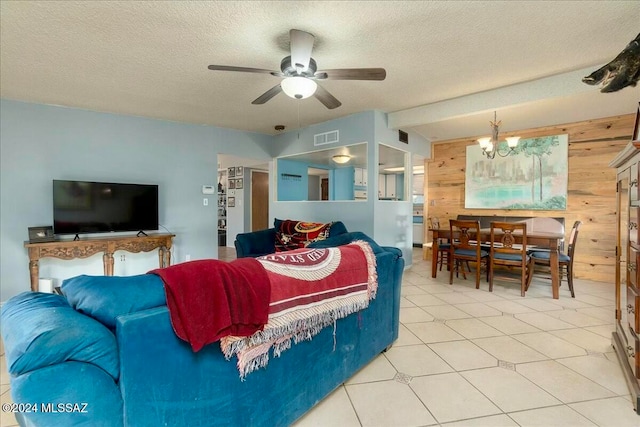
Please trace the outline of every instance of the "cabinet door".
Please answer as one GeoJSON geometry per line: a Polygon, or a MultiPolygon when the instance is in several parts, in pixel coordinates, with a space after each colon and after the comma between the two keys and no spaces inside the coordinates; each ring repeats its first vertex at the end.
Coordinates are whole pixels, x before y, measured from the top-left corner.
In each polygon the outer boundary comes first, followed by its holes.
{"type": "Polygon", "coordinates": [[[361,186],[362,184],[362,169],[360,168],[354,168],[354,185],[357,186],[361,186]]]}
{"type": "Polygon", "coordinates": [[[630,174],[629,189],[630,193],[629,195],[631,202],[639,200],[639,179],[638,172],[639,172],[637,163],[630,166],[630,174]]]}
{"type": "Polygon", "coordinates": [[[627,289],[627,301],[626,299],[627,319],[630,327],[637,336],[640,330],[640,317],[638,311],[639,306],[640,308],[640,297],[639,297],[636,289],[632,286],[628,286],[627,289]]]}
{"type": "Polygon", "coordinates": [[[630,331],[631,335],[631,339],[626,343],[626,352],[629,362],[630,367],[636,378],[640,379],[640,341],[633,331],[630,331]]]}
{"type": "Polygon", "coordinates": [[[378,198],[382,198],[386,197],[386,175],[380,174],[378,176],[378,198]]]}
{"type": "Polygon", "coordinates": [[[368,185],[367,170],[366,168],[362,168],[360,169],[361,173],[361,185],[366,186],[368,185]]]}
{"type": "Polygon", "coordinates": [[[396,196],[396,175],[394,174],[388,174],[390,175],[386,175],[386,197],[393,198],[397,197],[396,196]]]}
{"type": "Polygon", "coordinates": [[[629,244],[629,174],[628,170],[618,173],[617,192],[617,201],[616,206],[618,225],[616,245],[616,267],[615,271],[616,279],[616,318],[620,321],[620,325],[625,329],[627,314],[626,306],[627,286],[629,276],[628,263],[630,249],[629,244]]]}
{"type": "Polygon", "coordinates": [[[640,208],[633,206],[629,208],[628,231],[629,229],[629,243],[633,246],[637,246],[639,241],[639,212],[640,208]]]}

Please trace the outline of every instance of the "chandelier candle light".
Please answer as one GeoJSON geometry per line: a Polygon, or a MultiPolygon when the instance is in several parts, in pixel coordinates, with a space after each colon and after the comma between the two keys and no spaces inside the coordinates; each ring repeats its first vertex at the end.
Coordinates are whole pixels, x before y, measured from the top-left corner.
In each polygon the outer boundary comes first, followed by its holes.
{"type": "Polygon", "coordinates": [[[514,153],[520,139],[520,136],[509,137],[505,138],[509,151],[500,151],[499,132],[499,127],[502,121],[497,121],[495,110],[494,112],[494,121],[489,121],[492,129],[492,137],[487,137],[479,138],[478,141],[484,155],[489,159],[495,158],[496,153],[501,157],[506,157],[514,153]]]}

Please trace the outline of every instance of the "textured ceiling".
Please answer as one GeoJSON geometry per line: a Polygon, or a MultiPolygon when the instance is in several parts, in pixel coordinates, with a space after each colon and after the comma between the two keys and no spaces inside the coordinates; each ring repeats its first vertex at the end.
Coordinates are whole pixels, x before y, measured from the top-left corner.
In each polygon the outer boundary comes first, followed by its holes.
{"type": "Polygon", "coordinates": [[[406,130],[412,128],[433,140],[486,134],[495,108],[505,131],[636,112],[640,86],[607,95],[576,80],[573,71],[595,69],[614,58],[640,31],[640,1],[498,1],[440,1],[334,2],[312,1],[281,2],[103,1],[1,1],[0,6],[0,95],[4,98],[177,121],[204,124],[272,134],[277,123],[291,129],[371,109],[386,111],[406,130]],[[279,70],[280,60],[288,54],[290,28],[305,30],[317,36],[312,55],[320,68],[385,67],[388,78],[382,82],[326,81],[321,84],[344,104],[330,111],[314,98],[298,101],[280,94],[264,105],[251,105],[252,100],[279,82],[271,75],[208,71],[209,63],[279,70]],[[505,96],[505,86],[536,92],[536,99],[521,99],[517,91],[505,96]],[[552,76],[555,84],[542,87],[534,83],[552,76]]]}

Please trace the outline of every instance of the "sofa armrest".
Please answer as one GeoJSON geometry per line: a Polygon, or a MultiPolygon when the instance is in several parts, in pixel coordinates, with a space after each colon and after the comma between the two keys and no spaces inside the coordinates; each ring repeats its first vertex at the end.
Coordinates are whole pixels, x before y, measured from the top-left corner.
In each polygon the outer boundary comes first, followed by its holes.
{"type": "Polygon", "coordinates": [[[2,336],[6,347],[7,369],[12,376],[17,376],[46,367],[69,361],[77,361],[94,365],[110,375],[115,382],[119,374],[119,361],[117,351],[117,345],[114,334],[103,324],[74,310],[62,296],[53,294],[34,292],[24,292],[8,300],[2,308],[2,336]]]}
{"type": "Polygon", "coordinates": [[[11,394],[14,402],[37,406],[25,406],[26,410],[16,415],[22,425],[27,426],[122,426],[122,399],[117,382],[119,375],[118,349],[114,334],[102,323],[73,309],[63,296],[37,292],[25,292],[8,300],[2,308],[2,334],[6,350],[7,368],[11,376],[11,394]]]}
{"type": "Polygon", "coordinates": [[[276,252],[275,251],[275,243],[276,233],[275,228],[269,228],[269,229],[246,233],[241,233],[236,236],[235,245],[237,258],[250,257],[256,257],[276,252]]]}
{"type": "Polygon", "coordinates": [[[118,385],[106,372],[92,364],[72,361],[68,361],[35,370],[13,378],[11,382],[11,397],[15,403],[36,404],[37,412],[32,410],[15,414],[21,426],[72,426],[123,427],[123,400],[118,385]]]}

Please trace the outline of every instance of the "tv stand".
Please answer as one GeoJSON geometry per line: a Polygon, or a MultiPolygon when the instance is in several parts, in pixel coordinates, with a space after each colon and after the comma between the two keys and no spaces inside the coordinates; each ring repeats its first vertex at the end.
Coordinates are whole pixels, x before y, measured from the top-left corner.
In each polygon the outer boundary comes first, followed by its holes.
{"type": "Polygon", "coordinates": [[[141,231],[138,232],[136,236],[138,237],[145,236],[145,237],[148,236],[145,232],[141,230],[141,231]]]}
{"type": "Polygon", "coordinates": [[[121,250],[134,253],[147,252],[158,249],[159,253],[159,268],[170,266],[171,260],[170,250],[174,234],[158,234],[140,235],[135,236],[117,236],[85,238],[81,239],[77,236],[72,240],[59,240],[51,242],[25,242],[24,246],[28,249],[31,290],[38,291],[39,275],[39,259],[47,257],[51,257],[66,260],[81,258],[86,258],[98,253],[103,253],[103,261],[104,275],[112,277],[114,268],[114,251],[121,250]]]}
{"type": "Polygon", "coordinates": [[[73,241],[77,241],[80,240],[79,234],[76,234],[73,240],[73,241]]]}

